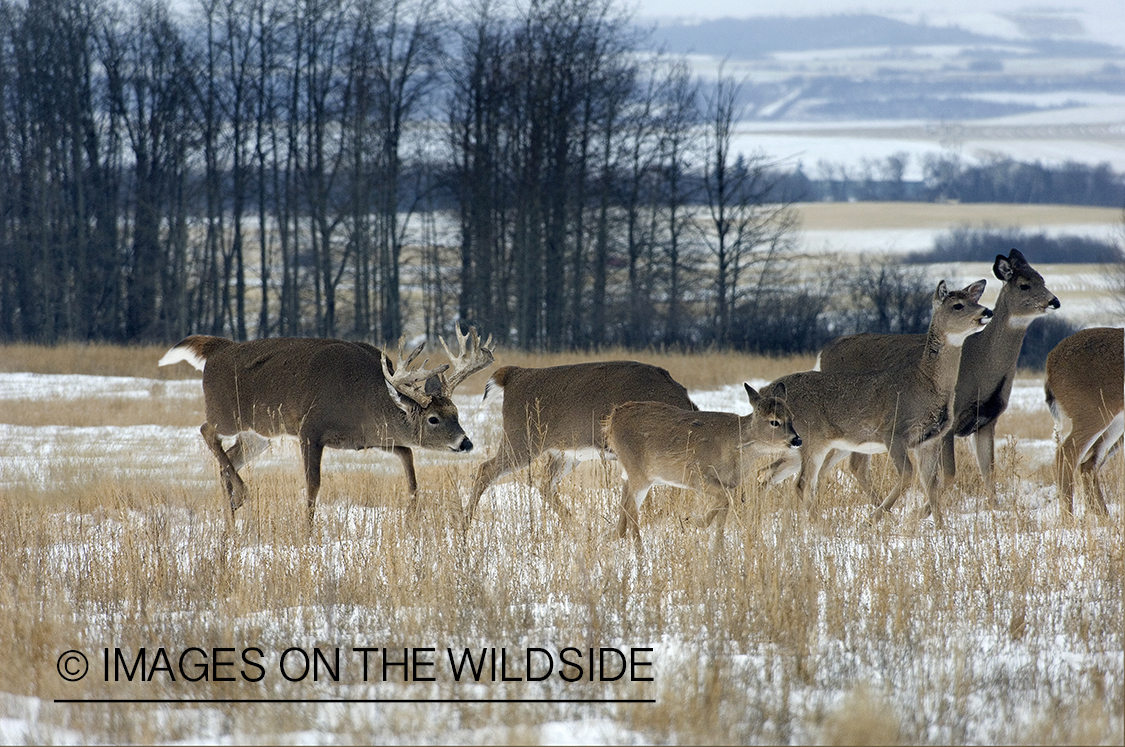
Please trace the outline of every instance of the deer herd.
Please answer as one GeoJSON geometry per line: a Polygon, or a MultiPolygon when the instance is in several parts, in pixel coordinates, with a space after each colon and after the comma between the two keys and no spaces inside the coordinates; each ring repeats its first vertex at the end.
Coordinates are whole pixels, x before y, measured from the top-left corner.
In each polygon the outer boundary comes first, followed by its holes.
{"type": "MultiPolygon", "coordinates": [[[[955,476],[954,438],[972,437],[976,459],[992,504],[996,506],[994,448],[996,423],[1008,405],[1023,337],[1032,320],[1059,308],[1059,301],[1018,250],[997,257],[992,270],[1002,286],[992,311],[980,305],[985,279],[955,291],[940,281],[933,295],[930,328],[921,335],[860,334],[836,339],[820,352],[815,369],[786,375],[758,391],[745,384],[751,415],[700,411],[666,369],[631,361],[612,361],[539,368],[504,366],[493,372],[484,391],[503,389],[501,445],[476,469],[462,522],[467,532],[481,497],[495,480],[546,455],[542,499],[563,518],[571,514],[558,495],[558,480],[583,459],[617,459],[623,475],[616,534],[633,536],[640,551],[639,510],[653,485],[670,484],[703,493],[708,498],[698,526],[716,525],[716,543],[745,470],[759,455],[772,460],[755,475],[760,483],[777,483],[794,476],[798,500],[813,511],[825,473],[845,458],[859,486],[875,506],[867,521],[874,523],[891,510],[918,472],[925,500],[924,513],[943,526],[940,497],[955,476]],[[870,477],[870,455],[886,452],[899,478],[889,494],[881,498],[870,477]]],[[[418,499],[413,447],[470,453],[474,445],[460,424],[452,393],[462,381],[493,363],[491,344],[472,329],[458,335],[459,351],[454,355],[441,339],[450,363],[430,369],[415,363],[424,345],[406,355],[400,341],[397,357],[363,342],[307,338],[273,338],[242,342],[201,335],[188,336],[165,354],[158,365],[187,362],[202,371],[206,420],[199,431],[219,464],[221,482],[234,513],[248,496],[239,470],[262,450],[265,439],[284,434],[298,438],[304,464],[308,525],[312,527],[324,449],[385,449],[401,459],[413,507],[418,499]]],[[[1084,484],[1090,510],[1105,515],[1106,506],[1097,472],[1123,443],[1123,329],[1094,327],[1065,338],[1048,356],[1045,391],[1058,439],[1055,469],[1060,506],[1071,513],[1076,483],[1084,484]]]]}

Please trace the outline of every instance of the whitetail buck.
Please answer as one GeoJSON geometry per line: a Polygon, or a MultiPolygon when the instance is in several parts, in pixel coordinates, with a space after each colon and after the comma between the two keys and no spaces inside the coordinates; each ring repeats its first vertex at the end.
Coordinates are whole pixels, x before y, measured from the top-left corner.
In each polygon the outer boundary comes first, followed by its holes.
{"type": "Polygon", "coordinates": [[[1054,419],[1058,442],[1055,465],[1060,503],[1067,513],[1072,513],[1074,485],[1079,475],[1088,478],[1087,502],[1091,509],[1103,515],[1108,512],[1097,473],[1112,454],[1121,447],[1125,421],[1123,402],[1125,395],[1125,331],[1118,328],[1093,328],[1078,332],[1062,340],[1047,357],[1045,390],[1046,400],[1054,419]]]}
{"type": "Polygon", "coordinates": [[[537,368],[504,366],[493,373],[485,390],[485,398],[493,387],[503,388],[503,437],[497,453],[478,468],[465,514],[465,527],[471,522],[481,495],[495,480],[512,471],[527,467],[544,452],[549,456],[541,492],[548,505],[565,518],[570,512],[557,497],[557,481],[579,461],[597,458],[607,452],[602,423],[616,405],[635,400],[661,402],[686,410],[697,410],[683,386],[673,380],[666,370],[651,365],[630,361],[610,361],[537,368]]]}
{"type": "MultiPolygon", "coordinates": [[[[762,396],[774,396],[783,384],[794,416],[794,427],[801,436],[800,460],[785,460],[771,465],[773,483],[800,472],[796,488],[804,503],[814,506],[822,467],[832,449],[870,454],[887,452],[900,478],[892,492],[877,507],[870,521],[875,522],[893,506],[914,476],[909,451],[944,434],[952,425],[951,408],[964,341],[988,325],[993,313],[978,303],[986,285],[983,279],[959,291],[949,291],[941,280],[932,299],[933,313],[926,340],[913,361],[886,370],[837,373],[810,371],[787,375],[762,390],[762,396]]],[[[928,505],[938,526],[943,525],[934,485],[922,481],[928,505]]]]}
{"type": "Polygon", "coordinates": [[[244,501],[247,490],[237,471],[248,461],[252,444],[239,435],[251,430],[268,438],[284,434],[296,436],[300,443],[307,486],[308,521],[311,527],[319,485],[323,448],[352,449],[380,448],[398,455],[406,474],[413,507],[418,489],[411,446],[467,452],[474,447],[462,428],[451,395],[458,383],[492,363],[491,338],[482,345],[474,328],[466,336],[457,331],[461,351],[456,356],[449,354],[451,363],[433,369],[409,368],[424,346],[423,342],[404,361],[402,340],[399,345],[399,366],[396,371],[383,351],[367,343],[330,339],[300,338],[273,338],[238,343],[218,337],[192,335],[169,350],[158,363],[162,366],[184,361],[203,371],[206,421],[199,430],[218,462],[233,513],[244,501]],[[237,436],[229,450],[222,447],[221,436],[237,436]]]}
{"type": "MultiPolygon", "coordinates": [[[[954,438],[973,437],[977,462],[992,504],[996,505],[994,470],[994,442],[997,419],[1007,409],[1023,338],[1032,321],[1059,308],[1059,300],[1046,286],[1043,279],[1018,250],[1012,249],[1008,257],[997,255],[992,270],[1002,284],[994,308],[994,318],[984,331],[965,341],[957,378],[953,425],[942,437],[923,446],[925,469],[942,472],[943,488],[951,484],[955,475],[954,438]]],[[[822,371],[838,373],[900,367],[917,359],[926,343],[926,335],[859,334],[839,338],[828,344],[819,354],[817,368],[822,371]]],[[[870,456],[853,452],[850,463],[851,470],[863,485],[868,480],[870,456]]],[[[937,474],[923,474],[923,481],[935,482],[937,474]]]]}
{"type": "Polygon", "coordinates": [[[625,482],[622,489],[617,531],[620,538],[634,532],[638,551],[642,549],[638,515],[645,499],[653,485],[666,484],[704,493],[710,500],[701,517],[695,520],[696,525],[704,529],[717,519],[715,543],[720,541],[730,504],[730,494],[740,486],[745,456],[748,461],[762,454],[798,448],[803,441],[794,429],[792,413],[786,405],[784,385],[775,386],[773,396],[765,397],[744,383],[753,412],[745,417],[729,413],[686,410],[657,402],[631,402],[615,407],[605,424],[606,442],[620,463],[625,482]]]}

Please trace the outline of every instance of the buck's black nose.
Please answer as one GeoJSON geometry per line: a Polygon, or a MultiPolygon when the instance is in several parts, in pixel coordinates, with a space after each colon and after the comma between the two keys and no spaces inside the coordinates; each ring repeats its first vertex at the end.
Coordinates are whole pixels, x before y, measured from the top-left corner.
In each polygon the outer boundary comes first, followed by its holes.
{"type": "Polygon", "coordinates": [[[799,448],[802,444],[802,439],[796,434],[791,440],[791,448],[799,448]]]}

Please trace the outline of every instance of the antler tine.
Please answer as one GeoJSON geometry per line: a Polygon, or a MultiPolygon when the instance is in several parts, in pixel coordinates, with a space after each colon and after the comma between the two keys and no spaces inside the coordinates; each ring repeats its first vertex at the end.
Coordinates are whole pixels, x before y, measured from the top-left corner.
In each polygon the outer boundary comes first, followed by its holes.
{"type": "Polygon", "coordinates": [[[384,376],[388,384],[401,394],[411,399],[423,407],[429,406],[433,396],[425,392],[425,382],[433,376],[443,374],[449,367],[448,363],[433,369],[426,369],[425,365],[429,361],[424,361],[422,365],[415,369],[409,369],[411,365],[424,348],[425,342],[421,343],[411,352],[409,356],[405,356],[405,337],[399,339],[398,350],[398,359],[400,363],[396,370],[392,373],[388,364],[389,357],[384,350],[381,360],[384,376]]]}
{"type": "Polygon", "coordinates": [[[455,356],[451,353],[443,337],[438,337],[452,364],[452,369],[445,382],[447,393],[451,393],[458,385],[470,376],[490,365],[495,360],[491,350],[492,338],[491,334],[482,346],[479,337],[476,327],[470,326],[468,333],[462,334],[459,323],[454,326],[460,349],[459,354],[455,356]]]}

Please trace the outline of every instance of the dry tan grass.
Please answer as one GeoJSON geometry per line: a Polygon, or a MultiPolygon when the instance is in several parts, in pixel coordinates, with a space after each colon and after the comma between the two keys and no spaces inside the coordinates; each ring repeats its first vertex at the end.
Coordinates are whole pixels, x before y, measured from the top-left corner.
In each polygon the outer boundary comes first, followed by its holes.
{"type": "Polygon", "coordinates": [[[172,379],[189,378],[197,372],[188,366],[157,367],[156,362],[167,351],[167,346],[123,346],[100,343],[72,343],[50,346],[22,343],[0,344],[0,372],[23,372],[49,374],[77,374],[172,379]]]}
{"type": "MultiPolygon", "coordinates": [[[[5,692],[39,699],[33,718],[10,696],[0,695],[0,715],[35,724],[24,741],[292,741],[304,738],[338,742],[531,742],[544,739],[546,722],[605,729],[613,742],[789,743],[1121,741],[1123,565],[1121,457],[1110,466],[1111,519],[1061,521],[1041,497],[1051,475],[1028,467],[1017,448],[1000,449],[1001,511],[987,512],[968,445],[958,442],[959,482],[947,497],[947,531],[916,520],[916,491],[879,527],[863,526],[869,508],[843,472],[830,480],[815,516],[795,504],[789,484],[765,489],[750,482],[732,508],[722,553],[710,554],[710,535],[683,522],[701,508],[700,496],[659,488],[640,514],[646,557],[610,536],[620,484],[616,466],[593,463],[563,480],[562,497],[575,513],[567,524],[545,508],[526,473],[486,494],[469,535],[459,532],[460,505],[477,459],[420,467],[421,511],[408,514],[404,480],[393,458],[374,453],[366,469],[328,468],[313,532],[304,534],[301,466],[294,460],[245,470],[250,499],[232,520],[213,470],[203,482],[143,471],[153,454],[122,454],[137,476],[99,478],[59,451],[48,485],[0,488],[0,645],[14,655],[0,658],[5,692]],[[363,682],[357,667],[345,668],[340,681],[288,683],[273,671],[262,683],[154,681],[62,681],[55,668],[61,651],[83,650],[98,673],[102,648],[161,647],[261,647],[271,665],[287,647],[509,647],[653,646],[655,682],[452,683],[363,682]],[[344,705],[219,703],[158,708],[150,704],[58,705],[54,698],[172,698],[656,698],[657,704],[477,703],[344,705]]],[[[648,358],[700,387],[774,376],[769,365],[791,370],[798,364],[728,356],[648,358]]],[[[574,358],[504,356],[498,363],[554,364],[574,358]]],[[[1012,424],[1018,438],[1040,438],[1041,423],[1012,424]]],[[[100,402],[77,420],[109,417],[100,402]]],[[[891,484],[885,460],[877,460],[877,479],[891,484]]],[[[174,421],[178,413],[152,410],[153,418],[174,421]]]]}

